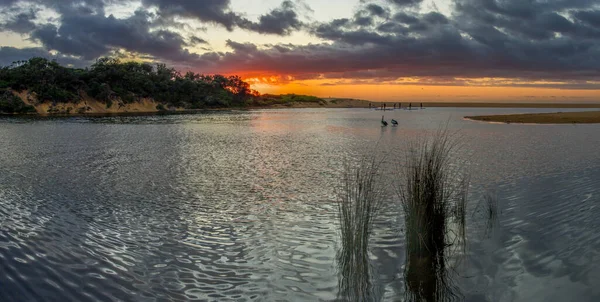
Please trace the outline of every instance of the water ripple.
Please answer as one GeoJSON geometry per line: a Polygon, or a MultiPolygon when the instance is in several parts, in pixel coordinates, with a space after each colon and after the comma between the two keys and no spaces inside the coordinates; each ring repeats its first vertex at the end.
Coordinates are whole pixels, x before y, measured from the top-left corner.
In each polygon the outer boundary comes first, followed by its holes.
{"type": "MultiPolygon", "coordinates": [[[[472,168],[472,207],[486,190],[498,192],[501,215],[495,230],[490,235],[484,231],[485,222],[475,215],[468,225],[469,245],[465,264],[456,268],[466,301],[546,301],[575,298],[580,301],[593,301],[600,293],[593,285],[600,282],[600,236],[597,231],[600,199],[599,165],[595,153],[600,143],[588,140],[599,131],[597,126],[572,127],[493,125],[465,122],[452,109],[389,113],[402,123],[397,129],[380,129],[377,115],[366,110],[289,110],[226,112],[157,116],[130,116],[24,119],[0,119],[0,141],[11,143],[0,145],[0,291],[0,296],[9,301],[107,301],[213,301],[336,300],[338,287],[335,253],[339,249],[335,193],[343,163],[369,150],[389,149],[390,181],[395,178],[393,162],[409,140],[434,130],[450,117],[466,139],[462,151],[472,168]]],[[[395,301],[404,295],[404,222],[393,198],[375,224],[371,254],[374,285],[384,301],[395,301]]]]}

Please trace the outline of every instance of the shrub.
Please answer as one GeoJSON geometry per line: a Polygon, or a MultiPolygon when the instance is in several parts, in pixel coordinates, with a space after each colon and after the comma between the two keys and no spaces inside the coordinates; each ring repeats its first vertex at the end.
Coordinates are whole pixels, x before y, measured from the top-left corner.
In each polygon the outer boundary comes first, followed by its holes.
{"type": "Polygon", "coordinates": [[[19,97],[14,95],[13,93],[7,90],[0,94],[0,113],[7,113],[14,114],[12,113],[20,114],[35,113],[37,112],[34,106],[28,105],[23,102],[19,97]]]}

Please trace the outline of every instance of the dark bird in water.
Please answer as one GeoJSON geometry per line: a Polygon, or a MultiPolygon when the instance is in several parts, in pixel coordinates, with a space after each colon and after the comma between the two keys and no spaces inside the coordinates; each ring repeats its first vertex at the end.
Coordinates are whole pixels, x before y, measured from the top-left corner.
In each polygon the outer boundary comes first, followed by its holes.
{"type": "Polygon", "coordinates": [[[394,119],[392,119],[391,122],[393,126],[397,126],[398,124],[398,122],[394,119]]]}
{"type": "Polygon", "coordinates": [[[384,116],[382,116],[382,118],[381,122],[382,126],[387,126],[388,125],[387,121],[384,120],[384,116]]]}

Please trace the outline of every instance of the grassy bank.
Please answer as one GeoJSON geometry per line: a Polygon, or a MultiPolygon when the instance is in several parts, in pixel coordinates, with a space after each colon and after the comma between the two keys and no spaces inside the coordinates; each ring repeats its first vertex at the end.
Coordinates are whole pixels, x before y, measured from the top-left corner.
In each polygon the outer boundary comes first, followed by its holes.
{"type": "Polygon", "coordinates": [[[513,123],[523,123],[546,124],[563,124],[586,123],[600,123],[600,111],[588,111],[586,112],[568,112],[546,113],[524,114],[496,115],[472,116],[468,116],[464,118],[473,120],[490,122],[513,123]]]}

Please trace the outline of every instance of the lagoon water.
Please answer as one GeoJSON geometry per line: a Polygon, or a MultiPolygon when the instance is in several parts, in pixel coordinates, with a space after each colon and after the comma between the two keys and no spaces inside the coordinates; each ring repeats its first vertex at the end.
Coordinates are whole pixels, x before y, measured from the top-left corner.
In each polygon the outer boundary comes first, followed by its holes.
{"type": "MultiPolygon", "coordinates": [[[[386,119],[397,118],[400,127],[380,127],[381,112],[359,109],[308,109],[235,111],[159,116],[40,118],[0,118],[0,301],[177,301],[194,299],[204,301],[335,301],[339,289],[335,253],[339,247],[335,189],[344,163],[366,152],[386,153],[390,185],[397,177],[392,168],[403,160],[402,154],[407,142],[426,135],[445,123],[461,140],[459,152],[469,170],[471,180],[467,226],[467,248],[451,274],[460,301],[600,301],[600,125],[540,125],[492,124],[463,120],[464,115],[552,111],[557,109],[429,108],[425,110],[385,112],[386,119]],[[490,227],[477,206],[486,192],[497,196],[500,218],[490,227]]],[[[371,247],[373,286],[380,301],[401,301],[406,297],[403,273],[406,260],[402,217],[397,201],[392,197],[375,225],[371,247]]]]}

